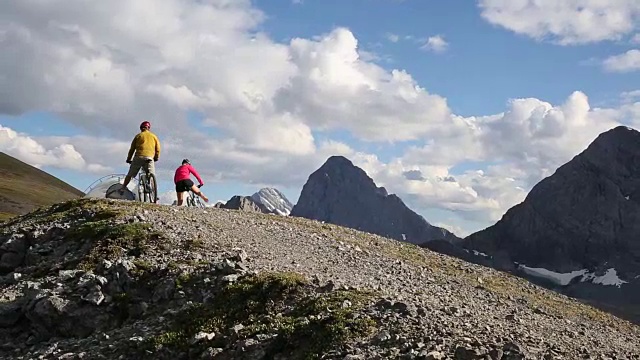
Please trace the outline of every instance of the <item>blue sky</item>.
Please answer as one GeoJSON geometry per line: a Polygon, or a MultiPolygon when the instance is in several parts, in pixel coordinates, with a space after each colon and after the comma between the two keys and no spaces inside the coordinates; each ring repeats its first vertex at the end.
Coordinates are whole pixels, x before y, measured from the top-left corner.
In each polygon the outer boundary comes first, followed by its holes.
{"type": "Polygon", "coordinates": [[[593,97],[595,103],[604,102],[617,97],[620,92],[636,90],[640,74],[608,74],[601,71],[596,64],[588,65],[583,63],[632,48],[625,43],[607,42],[582,46],[560,47],[553,44],[539,42],[492,25],[482,19],[476,1],[370,1],[366,0],[342,1],[337,0],[317,1],[306,1],[302,4],[292,4],[288,1],[259,0],[254,2],[267,13],[268,18],[262,29],[278,40],[287,41],[293,37],[312,37],[338,26],[347,26],[356,36],[363,49],[377,54],[384,59],[377,62],[383,67],[405,69],[430,91],[445,96],[455,113],[466,116],[494,114],[503,111],[508,98],[535,97],[554,103],[562,102],[572,91],[581,90],[593,97]],[[435,55],[420,49],[419,39],[442,34],[450,45],[450,50],[442,55],[435,55]],[[393,43],[386,38],[389,33],[401,37],[412,36],[417,40],[403,40],[393,43]]]}
{"type": "Polygon", "coordinates": [[[330,155],[343,154],[430,221],[466,234],[492,224],[510,207],[523,200],[531,186],[585,148],[596,135],[620,123],[636,127],[640,55],[633,52],[638,46],[640,4],[587,4],[581,10],[568,3],[555,8],[529,0],[517,4],[492,0],[465,1],[371,0],[240,1],[227,7],[197,2],[157,1],[152,13],[120,0],[96,10],[76,0],[69,3],[58,0],[29,7],[17,3],[0,5],[0,44],[13,55],[0,63],[0,132],[0,150],[34,164],[82,190],[102,175],[126,172],[126,149],[142,119],[152,119],[153,129],[166,147],[158,166],[163,179],[160,192],[172,191],[171,173],[182,157],[190,157],[209,185],[203,189],[212,200],[227,199],[236,194],[251,194],[262,186],[275,186],[295,202],[308,175],[330,155]],[[583,12],[621,14],[617,23],[599,15],[580,21],[583,12]],[[408,179],[401,174],[418,169],[424,180],[408,179]],[[439,47],[425,47],[430,37],[439,47]],[[119,21],[129,16],[138,20],[131,23],[119,21]]]}

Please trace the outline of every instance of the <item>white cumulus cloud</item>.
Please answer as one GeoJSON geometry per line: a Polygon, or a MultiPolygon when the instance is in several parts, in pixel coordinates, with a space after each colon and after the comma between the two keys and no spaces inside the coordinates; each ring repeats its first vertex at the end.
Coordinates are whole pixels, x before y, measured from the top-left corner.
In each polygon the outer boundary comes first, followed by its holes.
{"type": "Polygon", "coordinates": [[[629,103],[613,109],[591,109],[586,94],[575,91],[563,104],[555,105],[533,98],[512,99],[506,112],[494,115],[464,118],[459,121],[467,126],[442,137],[432,138],[423,145],[410,147],[403,156],[387,164],[369,161],[362,163],[375,179],[379,179],[394,192],[408,194],[423,208],[435,207],[452,210],[467,218],[488,221],[497,221],[508,208],[522,201],[531,187],[586,148],[599,134],[629,119],[640,119],[640,103],[629,103]],[[462,171],[452,172],[455,166],[469,168],[462,171]],[[478,167],[478,163],[490,163],[493,165],[478,167]],[[406,171],[414,171],[411,176],[406,176],[406,171]]]}
{"type": "Polygon", "coordinates": [[[632,49],[622,54],[616,55],[609,57],[603,61],[603,65],[606,70],[612,72],[617,72],[621,73],[635,71],[640,70],[640,50],[632,49]]]}
{"type": "Polygon", "coordinates": [[[537,40],[549,40],[562,45],[570,45],[592,43],[607,40],[618,40],[630,35],[639,28],[640,8],[640,2],[633,0],[617,0],[613,1],[587,0],[479,0],[478,4],[481,10],[481,15],[486,21],[514,32],[528,36],[537,40]]]}
{"type": "Polygon", "coordinates": [[[385,36],[386,39],[391,42],[396,43],[400,40],[400,36],[396,34],[392,33],[386,33],[385,36]]]}
{"type": "MultiPolygon", "coordinates": [[[[48,111],[77,128],[80,135],[40,137],[5,130],[1,145],[30,162],[44,166],[63,166],[84,171],[126,172],[125,160],[129,145],[142,119],[151,119],[153,132],[159,136],[163,148],[157,166],[159,177],[169,184],[181,158],[190,158],[207,183],[224,181],[269,186],[298,187],[331,155],[345,155],[368,172],[377,182],[422,209],[442,209],[467,218],[494,221],[507,209],[522,200],[531,186],[587,146],[597,134],[621,122],[637,124],[640,104],[629,100],[617,108],[592,109],[585,93],[575,92],[561,105],[533,98],[512,99],[501,114],[453,115],[445,97],[430,92],[404,69],[385,69],[364,55],[353,32],[341,26],[311,38],[295,38],[285,43],[277,42],[258,30],[265,17],[250,1],[113,0],[95,3],[78,0],[21,1],[0,2],[0,45],[5,56],[0,57],[0,113],[18,116],[30,111],[48,111]],[[375,148],[398,147],[397,155],[389,159],[358,148],[358,142],[375,148]],[[358,141],[351,144],[341,138],[343,133],[358,141]]],[[[499,17],[506,16],[498,7],[519,15],[510,2],[483,1],[486,11],[499,17]]],[[[570,39],[588,37],[582,27],[557,33],[570,39]]],[[[522,29],[538,31],[535,22],[522,29]]],[[[547,9],[542,0],[536,6],[547,9]]]]}
{"type": "Polygon", "coordinates": [[[437,53],[441,53],[447,50],[449,46],[448,42],[444,38],[444,37],[440,35],[436,35],[427,38],[424,43],[421,47],[421,49],[426,50],[432,51],[437,53]]]}
{"type": "Polygon", "coordinates": [[[49,166],[58,168],[78,170],[80,171],[87,170],[92,172],[105,170],[105,168],[97,164],[88,164],[83,157],[72,144],[61,142],[51,146],[46,147],[35,139],[25,134],[19,133],[7,127],[0,125],[0,151],[5,153],[38,168],[45,166],[49,166]]]}

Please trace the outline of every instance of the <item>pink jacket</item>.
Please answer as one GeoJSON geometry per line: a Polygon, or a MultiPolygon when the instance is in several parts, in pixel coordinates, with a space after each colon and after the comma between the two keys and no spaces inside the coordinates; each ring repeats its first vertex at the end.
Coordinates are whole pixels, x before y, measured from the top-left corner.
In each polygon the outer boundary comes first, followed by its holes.
{"type": "Polygon", "coordinates": [[[201,178],[197,172],[194,167],[193,167],[189,164],[185,164],[178,167],[175,172],[174,179],[174,183],[176,183],[182,180],[185,180],[190,178],[190,174],[192,174],[196,177],[199,182],[200,185],[204,184],[201,178]]]}

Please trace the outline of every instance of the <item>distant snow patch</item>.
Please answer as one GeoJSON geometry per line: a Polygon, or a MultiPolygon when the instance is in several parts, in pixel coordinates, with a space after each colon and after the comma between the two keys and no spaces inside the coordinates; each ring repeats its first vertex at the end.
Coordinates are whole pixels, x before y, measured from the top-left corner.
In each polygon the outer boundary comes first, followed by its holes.
{"type": "MultiPolygon", "coordinates": [[[[476,256],[480,256],[485,257],[490,259],[494,258],[492,256],[482,252],[475,250],[463,249],[465,252],[469,253],[474,252],[472,253],[476,256]]],[[[518,264],[516,263],[515,263],[516,265],[518,264]]]]}
{"type": "Polygon", "coordinates": [[[580,282],[589,282],[602,285],[619,287],[624,283],[629,283],[619,278],[615,269],[613,268],[608,269],[605,274],[601,276],[597,276],[593,273],[589,273],[587,269],[578,270],[567,273],[560,273],[541,268],[533,268],[522,265],[518,265],[518,268],[522,270],[529,275],[547,279],[559,285],[566,286],[575,278],[581,276],[580,282]]]}
{"type": "Polygon", "coordinates": [[[474,254],[475,255],[477,256],[490,257],[490,256],[484,253],[474,250],[472,250],[474,254]]]}
{"type": "Polygon", "coordinates": [[[542,278],[544,278],[562,286],[567,285],[575,278],[579,276],[583,275],[587,273],[586,269],[581,270],[573,271],[569,273],[560,273],[552,271],[542,268],[533,268],[522,265],[519,265],[518,268],[524,271],[526,274],[542,278]]]}
{"type": "Polygon", "coordinates": [[[604,275],[600,276],[596,276],[592,273],[584,275],[581,281],[586,281],[591,280],[592,283],[606,285],[613,285],[619,287],[624,283],[629,283],[621,279],[617,275],[617,271],[613,268],[609,268],[604,275]]]}

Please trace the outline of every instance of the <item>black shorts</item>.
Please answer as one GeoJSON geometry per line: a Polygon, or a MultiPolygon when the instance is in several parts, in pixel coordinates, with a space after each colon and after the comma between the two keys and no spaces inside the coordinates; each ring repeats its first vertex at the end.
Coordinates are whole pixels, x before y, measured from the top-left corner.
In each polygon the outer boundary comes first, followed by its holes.
{"type": "Polygon", "coordinates": [[[176,192],[183,192],[190,191],[194,183],[193,181],[189,179],[185,179],[185,180],[178,181],[175,188],[176,190],[176,192]]]}

